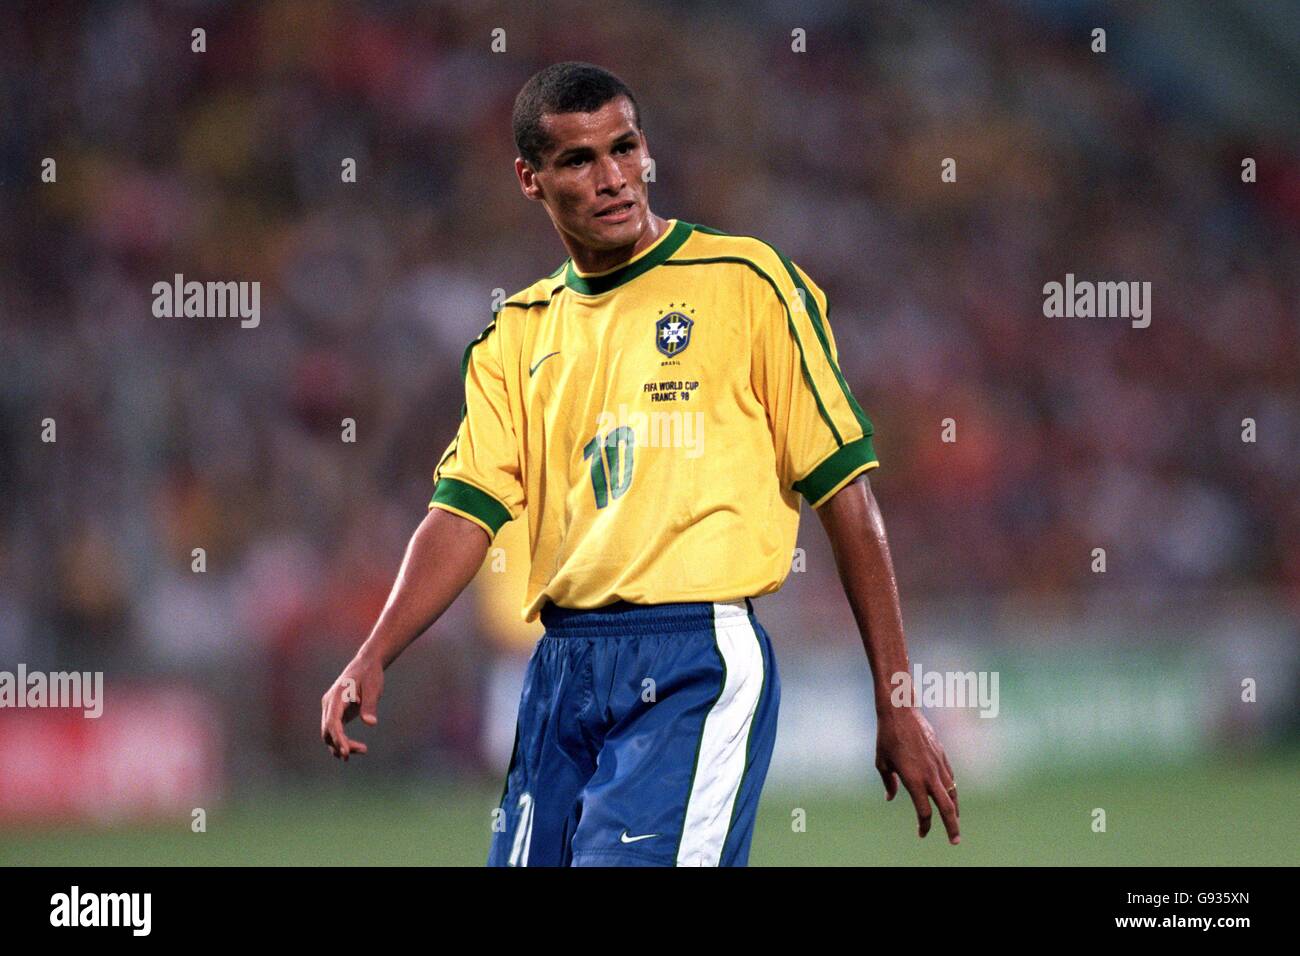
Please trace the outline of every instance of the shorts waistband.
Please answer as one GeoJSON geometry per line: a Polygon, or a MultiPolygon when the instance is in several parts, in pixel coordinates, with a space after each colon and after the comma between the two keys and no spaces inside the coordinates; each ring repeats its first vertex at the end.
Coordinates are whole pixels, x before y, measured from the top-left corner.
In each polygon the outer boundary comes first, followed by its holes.
{"type": "Polygon", "coordinates": [[[747,619],[754,611],[750,598],[740,600],[727,602],[689,602],[646,605],[620,601],[594,609],[576,609],[561,607],[549,602],[542,607],[540,617],[547,635],[554,637],[660,633],[673,630],[709,630],[719,624],[747,619]]]}

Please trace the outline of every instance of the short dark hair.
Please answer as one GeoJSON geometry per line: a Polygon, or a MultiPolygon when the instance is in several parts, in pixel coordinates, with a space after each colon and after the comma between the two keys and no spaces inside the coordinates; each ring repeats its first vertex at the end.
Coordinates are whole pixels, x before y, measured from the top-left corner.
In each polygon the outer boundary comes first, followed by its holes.
{"type": "Polygon", "coordinates": [[[568,61],[548,66],[531,77],[519,92],[513,107],[512,122],[514,140],[520,156],[536,169],[543,165],[542,155],[555,144],[544,130],[541,120],[544,114],[594,112],[617,96],[626,96],[632,104],[636,128],[641,129],[639,106],[630,88],[619,78],[605,69],[586,62],[568,61]]]}

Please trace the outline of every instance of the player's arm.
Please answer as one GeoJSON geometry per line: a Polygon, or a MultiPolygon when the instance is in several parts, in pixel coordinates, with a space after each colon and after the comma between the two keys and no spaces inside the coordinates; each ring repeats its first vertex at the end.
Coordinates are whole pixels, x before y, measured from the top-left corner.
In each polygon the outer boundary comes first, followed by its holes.
{"type": "Polygon", "coordinates": [[[899,707],[891,702],[892,675],[910,672],[896,581],[882,516],[865,472],[846,484],[816,510],[830,541],[843,586],[860,631],[872,672],[878,728],[876,763],[890,801],[896,795],[899,779],[913,800],[918,818],[919,836],[925,837],[931,825],[931,799],[938,808],[951,844],[959,843],[958,797],[950,763],[927,720],[909,699],[899,707]]]}
{"type": "Polygon", "coordinates": [[[467,348],[462,364],[466,396],[459,428],[434,472],[435,487],[428,514],[413,535],[386,605],[366,641],[322,699],[321,737],[335,756],[346,760],[351,753],[366,753],[365,744],[347,738],[342,726],[358,713],[368,726],[377,723],[376,705],[382,692],[384,671],[413,640],[436,621],[480,569],[491,539],[504,523],[519,515],[524,505],[518,442],[513,426],[499,334],[495,321],[467,348]]]}
{"type": "Polygon", "coordinates": [[[387,601],[366,641],[322,698],[321,737],[335,757],[347,760],[351,753],[366,754],[366,745],[345,735],[344,725],[359,714],[365,725],[377,724],[377,705],[383,690],[383,671],[421,634],[439,618],[480,569],[490,542],[487,532],[475,522],[445,510],[432,508],[413,534],[387,601]]]}
{"type": "Polygon", "coordinates": [[[866,472],[877,466],[871,422],[853,396],[840,369],[827,296],[791,261],[781,256],[771,267],[776,292],[757,313],[752,385],[767,409],[781,481],[816,509],[830,539],[843,585],[860,629],[872,671],[878,720],[877,763],[890,800],[896,793],[899,778],[915,803],[921,837],[927,833],[931,822],[930,798],[938,805],[952,843],[958,841],[956,793],[946,756],[919,709],[890,707],[891,676],[909,670],[897,591],[881,514],[866,478],[866,472]]]}

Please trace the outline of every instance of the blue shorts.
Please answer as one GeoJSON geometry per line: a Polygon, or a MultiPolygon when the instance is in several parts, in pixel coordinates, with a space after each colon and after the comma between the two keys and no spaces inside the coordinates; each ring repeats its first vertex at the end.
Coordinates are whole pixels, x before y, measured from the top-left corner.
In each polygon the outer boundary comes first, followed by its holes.
{"type": "Polygon", "coordinates": [[[780,687],[770,640],[745,602],[634,605],[622,602],[587,612],[546,605],[541,612],[546,631],[530,658],[522,693],[515,743],[488,860],[490,866],[742,866],[747,863],[760,793],[774,745],[780,687]]]}

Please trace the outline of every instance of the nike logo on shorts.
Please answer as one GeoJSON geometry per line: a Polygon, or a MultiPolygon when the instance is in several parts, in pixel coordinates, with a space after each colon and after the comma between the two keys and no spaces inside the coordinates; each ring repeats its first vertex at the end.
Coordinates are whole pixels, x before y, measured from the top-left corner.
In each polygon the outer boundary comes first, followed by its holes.
{"type": "Polygon", "coordinates": [[[620,842],[626,844],[634,843],[659,836],[659,834],[650,834],[634,836],[630,836],[625,829],[620,836],[620,842]]]}

